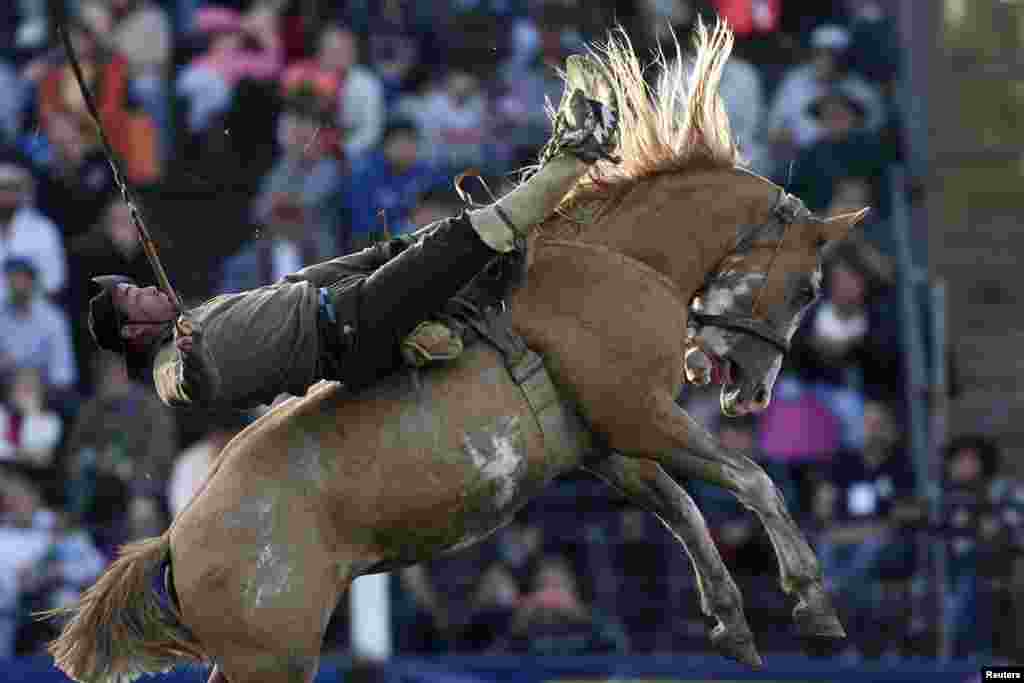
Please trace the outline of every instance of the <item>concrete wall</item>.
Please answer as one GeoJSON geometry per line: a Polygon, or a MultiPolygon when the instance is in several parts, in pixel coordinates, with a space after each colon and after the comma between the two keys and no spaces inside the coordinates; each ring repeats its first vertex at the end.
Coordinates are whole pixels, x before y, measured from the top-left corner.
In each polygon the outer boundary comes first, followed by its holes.
{"type": "Polygon", "coordinates": [[[949,407],[950,434],[978,430],[1000,437],[1008,467],[1024,473],[1024,459],[1017,455],[1024,447],[1024,300],[1020,291],[1024,281],[1024,194],[1020,177],[1024,171],[1024,127],[1020,123],[1024,100],[1024,4],[994,0],[933,0],[912,3],[915,18],[911,44],[916,54],[910,65],[926,75],[927,124],[917,133],[926,148],[923,167],[927,170],[927,241],[931,272],[948,281],[949,341],[957,356],[965,393],[949,407]]]}

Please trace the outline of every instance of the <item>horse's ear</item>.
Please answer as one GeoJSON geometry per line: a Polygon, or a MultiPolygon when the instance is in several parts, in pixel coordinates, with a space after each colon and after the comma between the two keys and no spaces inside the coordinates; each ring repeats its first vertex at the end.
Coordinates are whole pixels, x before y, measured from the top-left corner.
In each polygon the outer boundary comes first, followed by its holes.
{"type": "Polygon", "coordinates": [[[838,241],[845,239],[853,228],[865,218],[871,208],[866,207],[858,211],[843,214],[826,219],[821,224],[820,236],[821,240],[827,243],[838,241]]]}

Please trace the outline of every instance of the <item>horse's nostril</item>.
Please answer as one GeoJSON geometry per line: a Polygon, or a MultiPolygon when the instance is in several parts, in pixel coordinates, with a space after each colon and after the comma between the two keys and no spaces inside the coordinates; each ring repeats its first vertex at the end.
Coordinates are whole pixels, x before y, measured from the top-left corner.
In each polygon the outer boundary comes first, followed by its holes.
{"type": "Polygon", "coordinates": [[[754,397],[754,402],[759,405],[766,405],[768,401],[768,391],[766,387],[760,386],[756,391],[754,397]]]}

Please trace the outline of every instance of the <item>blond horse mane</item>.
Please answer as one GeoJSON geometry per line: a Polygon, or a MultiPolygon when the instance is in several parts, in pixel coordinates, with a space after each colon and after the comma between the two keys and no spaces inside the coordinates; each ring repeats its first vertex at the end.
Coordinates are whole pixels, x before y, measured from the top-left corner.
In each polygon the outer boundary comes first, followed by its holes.
{"type": "Polygon", "coordinates": [[[159,536],[123,546],[118,557],[97,581],[83,595],[77,605],[44,613],[40,617],[70,617],[58,638],[50,644],[49,649],[57,667],[74,680],[84,683],[99,683],[130,681],[142,674],[166,671],[185,660],[204,661],[208,658],[176,617],[161,606],[152,589],[152,576],[169,551],[169,535],[159,536]]]}
{"type": "MultiPolygon", "coordinates": [[[[670,61],[659,45],[651,65],[659,71],[653,87],[645,79],[645,70],[627,34],[621,26],[610,32],[606,43],[588,46],[588,52],[607,76],[618,102],[620,135],[619,164],[602,161],[596,162],[565,198],[559,208],[564,211],[580,203],[615,199],[644,179],[667,173],[681,173],[704,168],[731,168],[742,163],[718,89],[724,68],[733,48],[733,33],[724,22],[719,21],[712,31],[699,22],[693,34],[694,53],[686,57],[677,38],[673,33],[674,59],[670,61]]],[[[549,102],[548,113],[553,120],[556,112],[549,102]]],[[[528,173],[536,167],[523,170],[528,173]]]]}

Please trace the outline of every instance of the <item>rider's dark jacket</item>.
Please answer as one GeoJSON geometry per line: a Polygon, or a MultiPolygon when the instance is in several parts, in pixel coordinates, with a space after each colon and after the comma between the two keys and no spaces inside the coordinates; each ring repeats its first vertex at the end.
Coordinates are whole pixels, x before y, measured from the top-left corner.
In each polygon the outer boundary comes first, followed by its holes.
{"type": "Polygon", "coordinates": [[[357,391],[400,365],[399,343],[416,325],[438,311],[498,255],[480,239],[465,213],[432,224],[424,237],[414,242],[396,240],[302,269],[276,283],[253,290],[217,296],[190,310],[187,315],[202,329],[202,351],[218,375],[215,390],[202,392],[186,380],[188,364],[195,362],[175,347],[171,324],[161,339],[144,354],[130,354],[129,368],[150,369],[159,396],[167,404],[199,403],[242,409],[270,403],[281,393],[303,395],[308,387],[321,379],[339,380],[357,391]]]}

